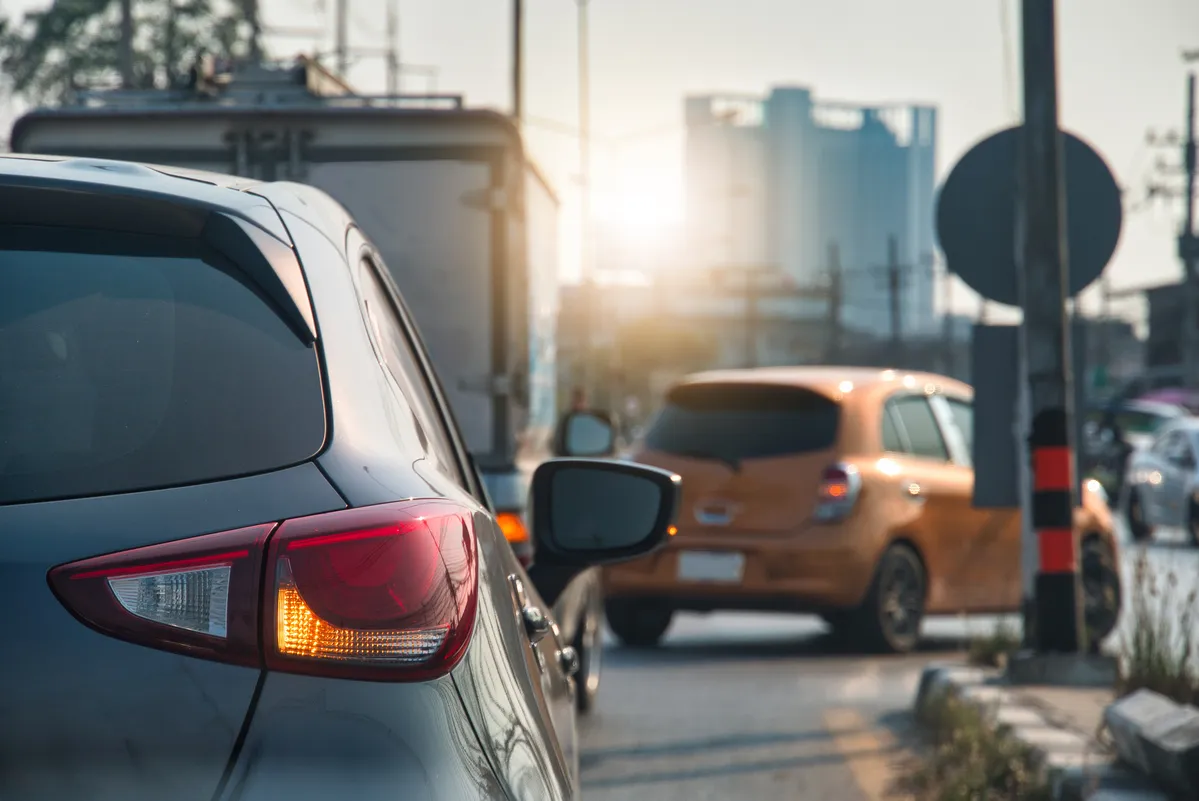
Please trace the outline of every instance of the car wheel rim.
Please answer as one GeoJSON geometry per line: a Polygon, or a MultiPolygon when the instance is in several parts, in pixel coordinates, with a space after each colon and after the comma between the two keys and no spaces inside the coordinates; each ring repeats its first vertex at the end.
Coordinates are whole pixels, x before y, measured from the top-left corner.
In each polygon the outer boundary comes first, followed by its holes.
{"type": "Polygon", "coordinates": [[[894,642],[905,644],[914,640],[918,635],[923,609],[923,584],[915,568],[908,563],[900,563],[891,567],[881,595],[881,610],[884,629],[894,642]]]}

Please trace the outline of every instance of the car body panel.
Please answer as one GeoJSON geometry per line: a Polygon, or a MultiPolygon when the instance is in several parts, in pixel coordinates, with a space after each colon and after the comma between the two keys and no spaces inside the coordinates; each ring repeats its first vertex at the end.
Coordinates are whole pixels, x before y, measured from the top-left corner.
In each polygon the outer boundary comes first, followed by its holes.
{"type": "Polygon", "coordinates": [[[0,586],[14,613],[6,621],[0,702],[0,797],[32,801],[77,796],[103,801],[143,797],[149,787],[156,798],[208,799],[217,788],[252,700],[259,670],[201,660],[110,638],[79,622],[57,599],[46,582],[47,572],[57,565],[84,557],[297,516],[345,508],[345,503],[312,464],[273,473],[185,487],[74,500],[0,506],[0,586]]]}
{"type": "Polygon", "coordinates": [[[354,274],[346,263],[366,241],[359,235],[346,236],[352,221],[342,210],[329,208],[318,219],[301,200],[308,189],[276,183],[262,192],[278,204],[306,266],[326,355],[334,420],[332,440],[318,462],[353,506],[406,497],[447,497],[477,507],[476,522],[480,563],[480,606],[471,645],[453,677],[500,783],[512,790],[514,797],[569,798],[575,794],[577,751],[573,709],[573,686],[558,667],[551,637],[533,648],[522,631],[508,576],[524,573],[493,518],[484,513],[485,491],[475,475],[472,493],[421,460],[404,462],[404,457],[423,448],[412,420],[398,420],[388,411],[386,382],[376,361],[361,317],[354,274]],[[391,429],[395,437],[376,437],[378,431],[391,429]]]}
{"type": "Polygon", "coordinates": [[[453,681],[448,678],[418,683],[383,683],[356,681],[331,681],[315,677],[268,673],[265,678],[254,716],[225,790],[215,801],[271,801],[282,798],[294,801],[341,798],[370,801],[461,799],[465,801],[490,801],[504,796],[457,695],[453,681]]]}

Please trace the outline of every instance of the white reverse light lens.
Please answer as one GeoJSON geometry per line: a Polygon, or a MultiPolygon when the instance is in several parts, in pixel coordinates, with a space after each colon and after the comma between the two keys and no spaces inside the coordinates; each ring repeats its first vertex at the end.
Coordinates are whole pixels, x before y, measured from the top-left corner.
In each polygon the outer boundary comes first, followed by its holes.
{"type": "Polygon", "coordinates": [[[224,565],[207,568],[152,574],[108,578],[108,583],[114,595],[123,608],[137,617],[170,626],[222,638],[227,637],[227,613],[231,567],[224,565]]]}

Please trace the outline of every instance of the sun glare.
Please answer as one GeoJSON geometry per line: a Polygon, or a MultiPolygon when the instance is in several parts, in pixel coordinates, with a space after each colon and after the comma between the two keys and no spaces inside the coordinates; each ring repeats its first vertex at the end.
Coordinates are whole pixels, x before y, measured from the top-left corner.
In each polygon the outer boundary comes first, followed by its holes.
{"type": "Polygon", "coordinates": [[[597,214],[619,227],[624,233],[641,240],[658,240],[667,238],[669,229],[682,221],[682,193],[665,176],[641,172],[625,171],[617,191],[607,193],[602,204],[597,203],[597,214]]]}

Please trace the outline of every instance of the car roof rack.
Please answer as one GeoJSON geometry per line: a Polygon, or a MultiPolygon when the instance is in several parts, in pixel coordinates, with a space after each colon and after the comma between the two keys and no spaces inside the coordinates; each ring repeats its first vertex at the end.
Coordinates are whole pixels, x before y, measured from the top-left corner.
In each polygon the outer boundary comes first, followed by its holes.
{"type": "Polygon", "coordinates": [[[459,94],[397,94],[365,95],[357,92],[343,79],[310,56],[302,55],[288,61],[229,61],[206,55],[199,59],[186,78],[171,88],[124,89],[120,88],[89,88],[75,90],[63,105],[72,109],[153,110],[194,107],[200,103],[220,107],[294,107],[298,105],[329,107],[443,108],[463,109],[463,97],[459,94]]]}

